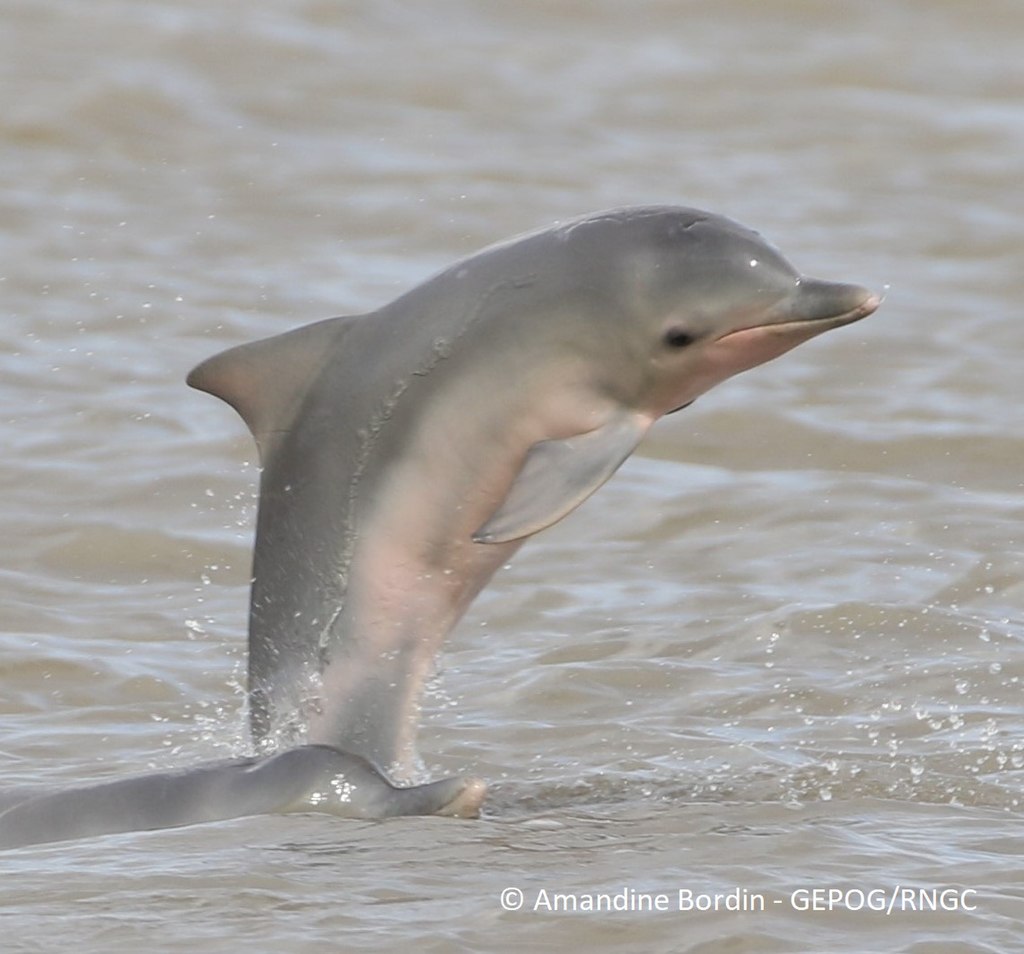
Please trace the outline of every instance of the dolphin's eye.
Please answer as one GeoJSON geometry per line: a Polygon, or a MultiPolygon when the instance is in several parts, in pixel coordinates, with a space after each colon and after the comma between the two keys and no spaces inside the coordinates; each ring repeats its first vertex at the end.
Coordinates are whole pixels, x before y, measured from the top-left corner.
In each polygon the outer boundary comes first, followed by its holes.
{"type": "Polygon", "coordinates": [[[693,343],[696,339],[696,335],[681,327],[674,327],[669,329],[664,333],[663,340],[665,345],[674,349],[681,349],[693,343]]]}

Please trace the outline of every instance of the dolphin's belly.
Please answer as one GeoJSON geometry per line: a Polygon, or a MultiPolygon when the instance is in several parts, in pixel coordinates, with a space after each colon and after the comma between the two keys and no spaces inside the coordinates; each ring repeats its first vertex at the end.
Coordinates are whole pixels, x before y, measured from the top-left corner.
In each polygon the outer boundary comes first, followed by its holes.
{"type": "Polygon", "coordinates": [[[479,457],[475,469],[452,467],[452,448],[445,454],[409,453],[378,475],[367,475],[377,483],[364,511],[357,514],[358,530],[348,569],[344,605],[330,641],[318,691],[320,702],[310,720],[309,739],[363,755],[398,778],[409,778],[417,762],[414,743],[421,689],[433,670],[444,639],[491,576],[519,548],[520,540],[495,546],[473,543],[472,534],[499,504],[501,491],[514,477],[516,465],[492,454],[480,474],[479,457]],[[480,493],[480,488],[495,488],[490,495],[480,493]]]}

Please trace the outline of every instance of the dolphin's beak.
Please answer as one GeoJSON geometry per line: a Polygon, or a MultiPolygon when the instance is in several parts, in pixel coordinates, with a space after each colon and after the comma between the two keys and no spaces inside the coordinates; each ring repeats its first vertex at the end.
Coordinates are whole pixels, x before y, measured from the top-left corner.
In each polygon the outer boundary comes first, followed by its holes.
{"type": "Polygon", "coordinates": [[[728,332],[708,345],[704,353],[709,383],[696,392],[701,393],[717,381],[770,360],[825,331],[854,322],[874,312],[881,303],[881,297],[860,285],[833,283],[801,277],[795,284],[792,292],[761,316],[760,322],[728,332]]]}
{"type": "Polygon", "coordinates": [[[796,282],[793,291],[767,312],[759,322],[726,333],[717,341],[726,342],[775,339],[778,345],[783,341],[789,342],[779,353],[828,330],[854,322],[874,312],[881,305],[882,297],[859,285],[828,282],[801,276],[796,282]]]}
{"type": "Polygon", "coordinates": [[[798,280],[795,294],[788,299],[773,324],[788,324],[792,322],[810,322],[824,330],[853,322],[873,313],[881,303],[881,297],[860,285],[828,282],[810,278],[802,278],[798,280]]]}

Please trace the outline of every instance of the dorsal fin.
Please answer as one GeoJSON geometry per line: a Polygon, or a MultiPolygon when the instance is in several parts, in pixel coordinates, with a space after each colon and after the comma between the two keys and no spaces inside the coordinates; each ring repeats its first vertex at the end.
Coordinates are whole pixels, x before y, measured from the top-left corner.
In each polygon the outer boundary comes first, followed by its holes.
{"type": "Polygon", "coordinates": [[[359,316],[328,319],[265,339],[231,348],[209,358],[195,367],[186,378],[189,385],[217,396],[236,409],[250,429],[264,458],[273,435],[289,428],[305,394],[333,355],[337,354],[338,343],[359,319],[359,316]]]}

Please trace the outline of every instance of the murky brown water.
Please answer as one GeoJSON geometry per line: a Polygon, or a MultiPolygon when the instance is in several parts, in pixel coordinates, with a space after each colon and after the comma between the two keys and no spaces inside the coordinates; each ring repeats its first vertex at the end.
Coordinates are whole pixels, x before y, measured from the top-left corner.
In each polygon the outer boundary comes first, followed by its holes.
{"type": "Polygon", "coordinates": [[[1016,950],[1024,917],[1021,819],[1024,776],[1024,545],[1022,541],[1024,218],[1024,9],[1018,2],[573,2],[180,2],[6,0],[0,37],[0,289],[1,765],[4,785],[96,778],[208,758],[243,746],[240,688],[255,473],[251,442],[231,410],[183,385],[186,369],[218,348],[324,317],[375,307],[477,245],[583,211],[634,202],[681,202],[721,211],[761,230],[808,273],[892,288],[880,314],[730,382],[660,426],[621,475],[569,520],[530,543],[488,589],[455,635],[425,717],[421,748],[436,771],[471,770],[495,782],[487,818],[471,824],[432,819],[363,824],[312,816],[265,818],[27,849],[0,857],[4,951],[468,950],[577,949],[715,952],[1016,950]],[[623,891],[668,895],[669,912],[568,913],[545,910],[543,894],[623,891]],[[685,912],[678,900],[739,889],[764,895],[766,910],[685,912]],[[811,889],[839,890],[847,907],[810,911],[811,889]],[[521,911],[501,909],[506,887],[524,891],[521,911]],[[944,888],[947,910],[912,911],[944,888]]]}

